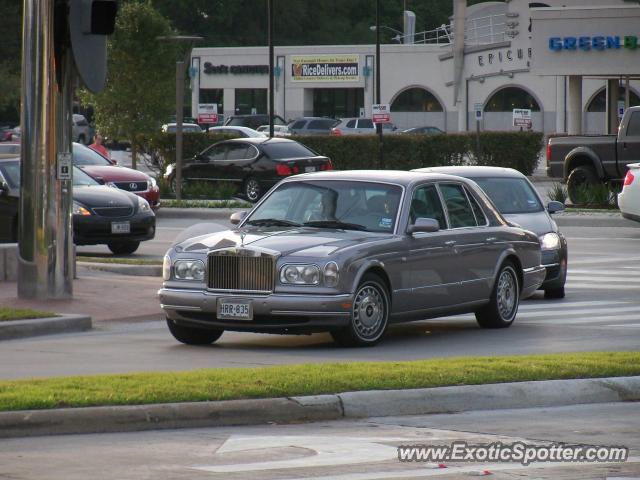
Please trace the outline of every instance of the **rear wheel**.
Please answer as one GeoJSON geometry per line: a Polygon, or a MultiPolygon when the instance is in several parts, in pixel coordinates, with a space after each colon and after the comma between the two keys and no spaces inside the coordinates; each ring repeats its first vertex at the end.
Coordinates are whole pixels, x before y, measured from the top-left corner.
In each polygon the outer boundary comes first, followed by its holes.
{"type": "Polygon", "coordinates": [[[125,241],[121,242],[114,242],[107,244],[108,248],[110,249],[113,254],[120,255],[128,255],[134,253],[138,248],[141,242],[137,241],[125,241]]]}
{"type": "Polygon", "coordinates": [[[354,298],[349,326],[343,329],[330,332],[334,341],[342,346],[352,347],[373,346],[379,341],[387,328],[390,306],[389,295],[383,280],[375,274],[365,274],[358,287],[354,298]]]}
{"type": "Polygon", "coordinates": [[[595,185],[600,183],[600,180],[594,168],[587,165],[581,165],[572,170],[569,175],[567,181],[567,189],[569,198],[573,204],[578,204],[581,200],[581,190],[586,186],[595,185]]]}
{"type": "Polygon", "coordinates": [[[262,194],[262,189],[258,181],[255,178],[251,177],[245,180],[243,190],[244,190],[244,194],[247,199],[252,202],[256,202],[260,198],[262,194]]]}
{"type": "Polygon", "coordinates": [[[518,276],[515,267],[511,262],[505,262],[501,267],[499,272],[491,295],[489,304],[477,311],[475,314],[478,324],[483,328],[505,328],[510,326],[515,319],[519,304],[520,296],[520,292],[518,276]]]}
{"type": "Polygon", "coordinates": [[[167,318],[167,325],[174,338],[180,342],[189,345],[205,345],[210,344],[219,339],[224,332],[222,329],[205,329],[195,328],[179,325],[167,318]]]}

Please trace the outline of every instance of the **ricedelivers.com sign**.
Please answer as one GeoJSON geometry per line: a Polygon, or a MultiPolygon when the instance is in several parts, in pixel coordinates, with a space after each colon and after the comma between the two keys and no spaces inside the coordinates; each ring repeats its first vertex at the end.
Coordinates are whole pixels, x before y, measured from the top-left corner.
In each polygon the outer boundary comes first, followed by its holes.
{"type": "Polygon", "coordinates": [[[359,81],[359,55],[313,55],[311,56],[295,56],[291,57],[292,71],[292,81],[359,81]]]}

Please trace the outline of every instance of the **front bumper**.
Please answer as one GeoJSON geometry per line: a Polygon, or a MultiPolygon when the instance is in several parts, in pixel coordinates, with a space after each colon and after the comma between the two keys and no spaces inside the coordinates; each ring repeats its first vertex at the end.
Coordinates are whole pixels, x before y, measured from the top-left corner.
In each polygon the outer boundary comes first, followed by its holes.
{"type": "Polygon", "coordinates": [[[352,294],[326,295],[296,294],[281,294],[275,293],[263,295],[216,292],[211,291],[168,288],[163,288],[158,291],[161,307],[165,312],[167,317],[179,324],[188,325],[204,328],[273,333],[291,333],[295,332],[308,333],[332,330],[348,325],[350,317],[352,298],[352,294]],[[233,298],[252,299],[253,313],[253,320],[219,320],[216,315],[218,298],[233,298]]]}
{"type": "Polygon", "coordinates": [[[155,215],[151,212],[138,213],[129,217],[104,217],[96,215],[87,216],[73,215],[74,244],[78,245],[87,245],[106,244],[121,241],[143,241],[153,239],[155,235],[155,215]],[[130,221],[130,233],[126,234],[115,234],[111,232],[111,222],[130,221]]]}
{"type": "Polygon", "coordinates": [[[563,286],[566,280],[567,264],[567,252],[563,247],[562,249],[543,251],[542,254],[542,263],[546,270],[546,273],[544,281],[540,288],[558,288],[563,286]]]}
{"type": "Polygon", "coordinates": [[[533,295],[534,292],[540,288],[545,278],[546,274],[546,267],[542,266],[533,267],[523,270],[523,286],[521,296],[523,299],[533,295]]]}

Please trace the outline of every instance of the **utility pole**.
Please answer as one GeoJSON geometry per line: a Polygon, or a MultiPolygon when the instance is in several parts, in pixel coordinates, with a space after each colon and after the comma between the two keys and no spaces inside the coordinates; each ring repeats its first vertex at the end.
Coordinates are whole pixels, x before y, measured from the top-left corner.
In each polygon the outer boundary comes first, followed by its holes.
{"type": "MultiPolygon", "coordinates": [[[[380,52],[380,25],[379,21],[380,7],[380,0],[376,0],[376,11],[375,15],[376,35],[376,103],[381,105],[381,75],[380,52]]],[[[376,128],[379,139],[378,146],[378,152],[379,156],[378,161],[378,168],[384,169],[383,144],[383,129],[381,123],[376,123],[376,128]]]]}
{"type": "Polygon", "coordinates": [[[269,137],[273,139],[274,133],[274,56],[273,33],[274,28],[273,21],[274,18],[272,10],[273,6],[273,0],[267,0],[268,31],[268,44],[269,66],[269,137]]]}

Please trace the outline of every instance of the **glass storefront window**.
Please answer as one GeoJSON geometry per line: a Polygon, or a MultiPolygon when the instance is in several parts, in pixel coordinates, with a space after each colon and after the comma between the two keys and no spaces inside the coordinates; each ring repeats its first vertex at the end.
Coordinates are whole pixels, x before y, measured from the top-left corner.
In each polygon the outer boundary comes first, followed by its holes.
{"type": "Polygon", "coordinates": [[[352,89],[340,88],[330,89],[313,89],[313,115],[316,116],[336,118],[358,117],[360,113],[360,108],[364,107],[364,89],[360,88],[350,88],[352,89]]]}
{"type": "Polygon", "coordinates": [[[398,95],[391,105],[391,112],[442,112],[443,110],[442,106],[435,96],[425,89],[416,87],[408,89],[398,95]]]}
{"type": "MultiPolygon", "coordinates": [[[[604,87],[598,94],[594,96],[592,100],[589,104],[587,108],[587,112],[606,112],[606,90],[604,87]]],[[[629,102],[630,106],[635,106],[640,105],[640,97],[632,90],[630,90],[629,102]]],[[[620,86],[619,91],[619,96],[618,101],[624,102],[625,98],[625,88],[620,86]]]]}
{"type": "Polygon", "coordinates": [[[252,114],[267,114],[267,89],[235,89],[235,114],[239,115],[252,114]]]}
{"type": "Polygon", "coordinates": [[[199,103],[204,104],[218,104],[218,113],[222,114],[224,111],[223,104],[224,96],[223,89],[200,89],[199,96],[199,103]]]}
{"type": "Polygon", "coordinates": [[[484,108],[484,112],[512,112],[513,109],[529,109],[536,112],[540,111],[538,103],[527,91],[517,87],[507,87],[498,91],[489,99],[484,108]]]}

